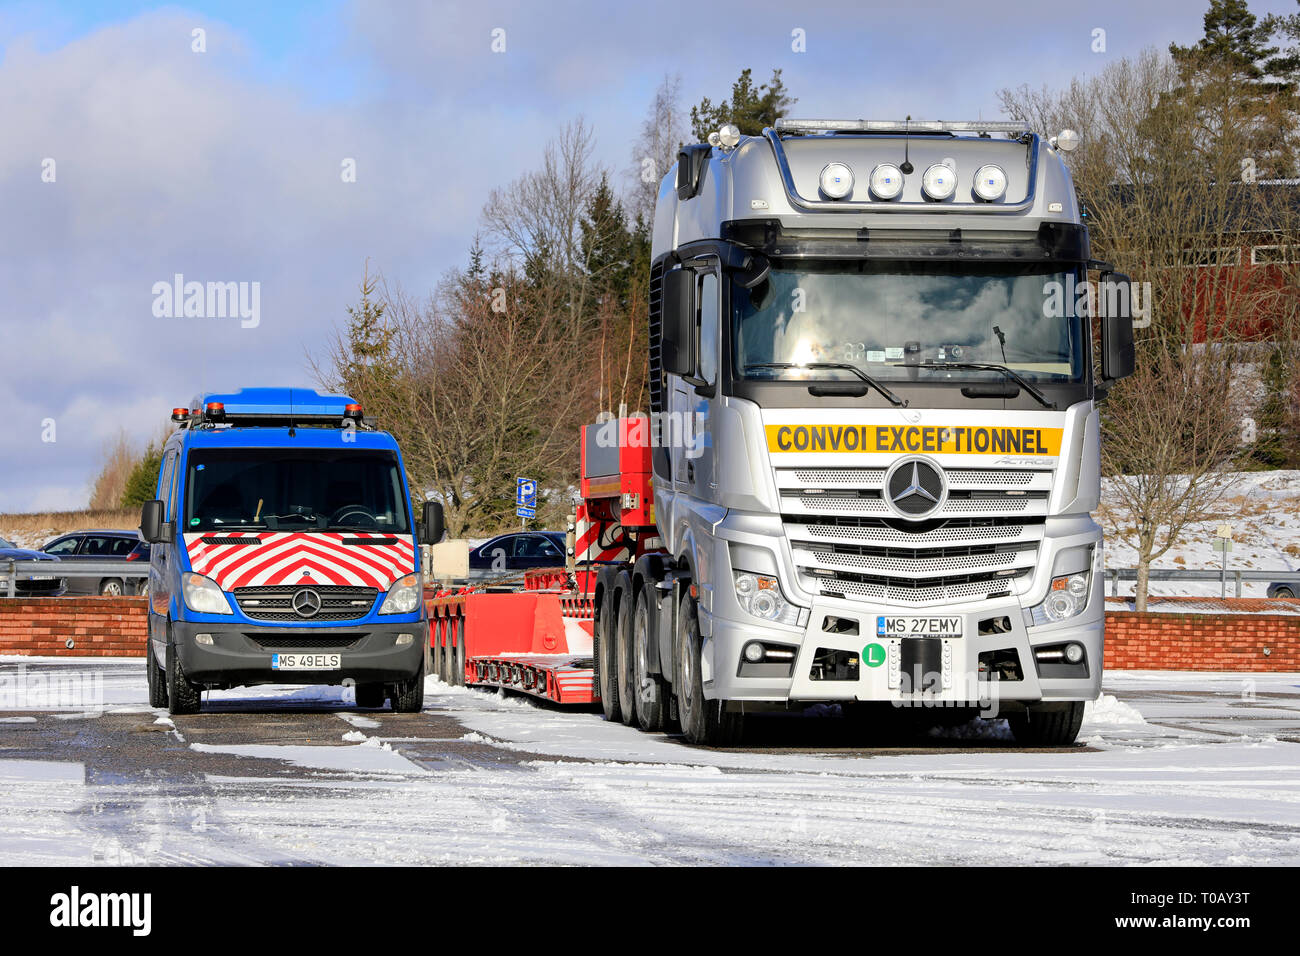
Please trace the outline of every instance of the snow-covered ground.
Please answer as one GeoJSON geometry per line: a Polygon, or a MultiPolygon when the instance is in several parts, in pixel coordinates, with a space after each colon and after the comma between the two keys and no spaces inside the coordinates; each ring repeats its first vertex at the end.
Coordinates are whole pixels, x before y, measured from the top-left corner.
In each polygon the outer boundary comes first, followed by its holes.
{"type": "MultiPolygon", "coordinates": [[[[1213,535],[1220,524],[1232,524],[1235,536],[1233,548],[1228,557],[1229,570],[1300,570],[1300,470],[1263,471],[1234,474],[1231,486],[1210,519],[1188,525],[1180,542],[1152,565],[1155,569],[1220,570],[1223,554],[1212,550],[1213,535]]],[[[1133,522],[1119,505],[1109,480],[1103,480],[1102,501],[1097,517],[1105,532],[1105,563],[1107,568],[1136,568],[1136,554],[1131,538],[1133,522]]],[[[1152,581],[1150,591],[1156,595],[1219,595],[1221,585],[1216,581],[1152,581]]],[[[1266,597],[1267,583],[1243,582],[1242,597],[1266,597]]],[[[1133,582],[1120,582],[1120,595],[1132,595],[1133,582]]],[[[1234,585],[1229,578],[1228,597],[1234,596],[1234,585]]]]}
{"type": "Polygon", "coordinates": [[[1107,675],[1105,696],[1089,707],[1080,749],[1031,753],[1010,746],[1002,721],[987,721],[910,749],[871,751],[817,747],[815,732],[802,745],[726,751],[700,750],[666,735],[647,735],[588,713],[564,712],[526,699],[450,687],[430,678],[424,715],[353,711],[350,690],[265,688],[212,694],[214,713],[174,719],[148,707],[139,661],[0,660],[0,674],[46,665],[104,671],[99,715],[9,713],[0,718],[0,863],[553,863],[1250,864],[1300,864],[1300,676],[1118,672],[1107,675]],[[53,732],[57,750],[35,755],[53,732]]]}

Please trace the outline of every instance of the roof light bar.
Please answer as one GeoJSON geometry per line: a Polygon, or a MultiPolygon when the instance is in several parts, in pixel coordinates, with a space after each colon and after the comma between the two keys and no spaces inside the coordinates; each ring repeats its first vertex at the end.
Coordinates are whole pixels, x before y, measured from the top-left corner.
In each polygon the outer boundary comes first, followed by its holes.
{"type": "Polygon", "coordinates": [[[803,120],[782,118],[776,120],[774,128],[781,133],[834,132],[911,132],[915,133],[936,132],[1005,133],[1009,135],[1022,135],[1033,131],[1027,123],[1016,121],[950,121],[846,120],[812,119],[803,120]]]}

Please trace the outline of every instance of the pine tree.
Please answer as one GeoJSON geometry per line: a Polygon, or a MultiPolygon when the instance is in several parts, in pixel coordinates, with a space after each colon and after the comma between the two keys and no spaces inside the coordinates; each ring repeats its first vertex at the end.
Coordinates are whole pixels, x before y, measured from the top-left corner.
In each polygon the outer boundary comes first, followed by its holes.
{"type": "Polygon", "coordinates": [[[781,69],[774,69],[770,82],[755,87],[751,69],[745,68],[733,85],[730,102],[723,101],[715,105],[707,96],[691,109],[692,130],[699,142],[706,142],[709,134],[725,124],[732,123],[745,135],[759,135],[765,127],[770,127],[798,101],[785,90],[781,69]]]}
{"type": "Polygon", "coordinates": [[[1181,86],[1159,108],[1185,110],[1192,137],[1191,149],[1212,182],[1223,183],[1242,178],[1249,167],[1257,178],[1294,176],[1296,155],[1297,69],[1300,64],[1293,52],[1283,57],[1278,46],[1271,44],[1273,33],[1282,28],[1276,18],[1257,19],[1244,0],[1212,0],[1203,20],[1204,36],[1193,46],[1170,45],[1170,52],[1179,71],[1181,86]]]}
{"type": "Polygon", "coordinates": [[[131,509],[138,508],[146,502],[154,499],[162,461],[162,449],[155,443],[151,442],[143,455],[133,468],[127,479],[120,504],[122,509],[131,509]]]}

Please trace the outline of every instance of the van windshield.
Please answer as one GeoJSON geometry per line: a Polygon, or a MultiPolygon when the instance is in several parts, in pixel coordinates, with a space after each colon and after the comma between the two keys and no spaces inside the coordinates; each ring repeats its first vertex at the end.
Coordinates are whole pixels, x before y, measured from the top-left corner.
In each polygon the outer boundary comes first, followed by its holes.
{"type": "Polygon", "coordinates": [[[395,454],[390,452],[268,448],[264,449],[195,449],[189,453],[185,497],[184,530],[190,532],[239,529],[282,531],[344,531],[409,533],[408,507],[395,454]]]}

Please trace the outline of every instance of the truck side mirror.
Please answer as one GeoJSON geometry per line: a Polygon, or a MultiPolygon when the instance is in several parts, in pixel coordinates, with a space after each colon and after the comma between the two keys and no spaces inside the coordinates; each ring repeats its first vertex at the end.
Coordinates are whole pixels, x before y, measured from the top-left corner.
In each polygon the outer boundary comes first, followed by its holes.
{"type": "Polygon", "coordinates": [[[682,376],[695,374],[695,307],[694,298],[696,274],[693,270],[679,268],[664,274],[662,286],[661,327],[660,339],[662,368],[665,373],[682,376]]]}
{"type": "Polygon", "coordinates": [[[444,510],[440,502],[426,500],[423,504],[422,522],[420,527],[419,540],[421,544],[435,544],[441,541],[445,532],[444,510]]]}
{"type": "Polygon", "coordinates": [[[1107,381],[1115,381],[1132,375],[1135,369],[1135,351],[1132,314],[1131,283],[1128,276],[1112,272],[1104,272],[1099,276],[1098,292],[1101,316],[1101,366],[1102,378],[1107,381]]]}
{"type": "Polygon", "coordinates": [[[164,501],[154,499],[144,503],[142,507],[140,530],[142,539],[149,544],[161,543],[166,540],[164,529],[164,501]]]}

